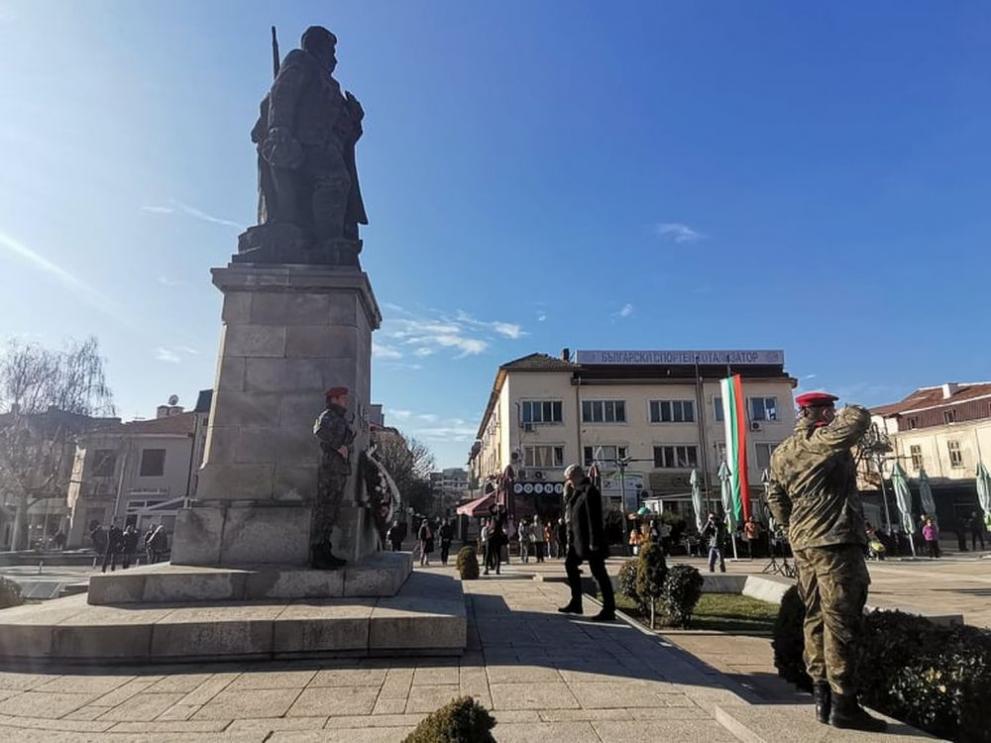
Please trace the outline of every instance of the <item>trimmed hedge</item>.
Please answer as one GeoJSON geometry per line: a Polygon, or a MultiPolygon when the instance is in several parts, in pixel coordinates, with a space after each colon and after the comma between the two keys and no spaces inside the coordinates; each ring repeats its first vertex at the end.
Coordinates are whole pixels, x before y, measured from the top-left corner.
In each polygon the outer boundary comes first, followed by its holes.
{"type": "Polygon", "coordinates": [[[453,700],[429,715],[404,739],[403,743],[495,743],[495,739],[490,731],[496,724],[490,713],[470,696],[464,696],[453,700]]]}
{"type": "Polygon", "coordinates": [[[686,565],[675,565],[667,572],[661,597],[661,604],[665,613],[676,627],[687,628],[690,624],[692,615],[701,595],[704,581],[700,573],[696,568],[686,565]]]}
{"type": "Polygon", "coordinates": [[[456,562],[456,567],[462,580],[473,580],[479,578],[479,567],[476,550],[470,546],[465,546],[460,549],[457,555],[456,562]]]}
{"type": "Polygon", "coordinates": [[[650,612],[650,626],[652,630],[655,625],[655,616],[657,604],[661,599],[664,589],[664,582],[667,572],[667,566],[662,546],[651,541],[647,541],[641,546],[638,558],[638,566],[635,585],[637,593],[650,612]]]}
{"type": "Polygon", "coordinates": [[[618,575],[618,589],[621,594],[635,603],[640,613],[646,614],[650,611],[647,606],[637,591],[636,585],[639,562],[639,558],[632,558],[624,562],[621,566],[618,575]]]}
{"type": "MultiPolygon", "coordinates": [[[[942,626],[920,617],[897,612],[875,611],[866,617],[858,669],[861,700],[870,707],[941,737],[965,743],[991,743],[991,631],[968,626],[942,626]]],[[[775,662],[782,677],[795,682],[795,676],[808,680],[802,659],[804,608],[793,587],[785,595],[775,632],[775,662]]]]}
{"type": "Polygon", "coordinates": [[[0,609],[18,606],[24,603],[19,584],[5,577],[0,576],[0,609]]]}

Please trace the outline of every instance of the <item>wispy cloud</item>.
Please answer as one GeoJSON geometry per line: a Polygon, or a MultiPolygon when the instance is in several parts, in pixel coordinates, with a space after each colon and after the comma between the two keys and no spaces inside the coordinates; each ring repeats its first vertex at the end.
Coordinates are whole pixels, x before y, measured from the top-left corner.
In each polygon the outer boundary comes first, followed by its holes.
{"type": "Polygon", "coordinates": [[[189,346],[179,345],[177,346],[159,346],[154,349],[154,358],[165,363],[178,364],[182,362],[184,355],[197,355],[199,351],[189,346]]]}
{"type": "Polygon", "coordinates": [[[401,351],[391,346],[372,342],[372,356],[377,359],[384,360],[396,360],[400,359],[404,356],[401,351]]]}
{"type": "Polygon", "coordinates": [[[243,225],[237,222],[212,215],[198,208],[175,199],[170,199],[167,205],[144,205],[140,207],[141,211],[152,214],[166,215],[179,214],[191,217],[206,222],[239,229],[244,229],[243,225]]]}
{"type": "Polygon", "coordinates": [[[478,329],[488,329],[506,338],[516,340],[527,334],[519,324],[501,321],[482,321],[475,318],[462,310],[458,310],[456,314],[456,321],[478,329]]]}
{"type": "Polygon", "coordinates": [[[132,321],[127,320],[128,314],[110,297],[10,235],[0,231],[0,247],[37,270],[47,275],[70,290],[76,297],[93,307],[113,316],[131,328],[135,325],[132,321]]]}
{"type": "Polygon", "coordinates": [[[635,310],[634,306],[630,303],[626,303],[616,312],[614,314],[615,317],[623,318],[627,318],[633,315],[635,310]]]}
{"type": "Polygon", "coordinates": [[[157,276],[157,283],[163,286],[172,288],[175,287],[183,287],[190,285],[186,280],[174,279],[163,275],[157,276]]]}
{"type": "Polygon", "coordinates": [[[668,239],[678,244],[689,243],[704,239],[707,236],[688,225],[681,223],[658,223],[655,228],[657,235],[662,238],[668,239]]]}
{"type": "Polygon", "coordinates": [[[547,314],[542,312],[540,312],[537,316],[537,322],[545,322],[547,319],[547,314]]]}
{"type": "Polygon", "coordinates": [[[452,317],[440,310],[432,309],[417,313],[392,305],[393,310],[399,317],[386,318],[383,324],[382,334],[389,342],[389,347],[404,355],[407,351],[417,358],[425,358],[446,350],[456,352],[455,359],[482,354],[500,339],[518,340],[527,334],[520,324],[502,320],[481,320],[459,309],[452,317]]]}
{"type": "Polygon", "coordinates": [[[157,347],[155,350],[155,358],[156,360],[168,363],[177,364],[181,363],[181,357],[174,350],[164,347],[157,347]]]}
{"type": "Polygon", "coordinates": [[[401,420],[405,420],[409,419],[413,415],[412,411],[403,409],[388,409],[385,411],[387,416],[394,417],[401,420]]]}

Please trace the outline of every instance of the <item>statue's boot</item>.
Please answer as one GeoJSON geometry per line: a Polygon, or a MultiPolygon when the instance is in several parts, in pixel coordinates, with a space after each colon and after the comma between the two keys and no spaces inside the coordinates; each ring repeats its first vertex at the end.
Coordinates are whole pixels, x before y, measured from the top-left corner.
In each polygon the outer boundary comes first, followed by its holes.
{"type": "Polygon", "coordinates": [[[821,723],[829,725],[832,697],[831,688],[827,681],[819,680],[814,683],[813,693],[815,702],[815,707],[816,719],[821,723]]]}
{"type": "Polygon", "coordinates": [[[888,724],[883,720],[871,716],[861,707],[855,695],[848,695],[832,694],[832,702],[829,722],[833,727],[879,733],[885,731],[888,724]]]}

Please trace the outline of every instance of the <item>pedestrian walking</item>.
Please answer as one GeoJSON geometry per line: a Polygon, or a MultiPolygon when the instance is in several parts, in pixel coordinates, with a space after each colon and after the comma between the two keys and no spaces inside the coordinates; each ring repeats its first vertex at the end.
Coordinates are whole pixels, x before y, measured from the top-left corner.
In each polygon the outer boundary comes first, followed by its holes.
{"type": "Polygon", "coordinates": [[[420,566],[429,566],[429,555],[433,550],[433,532],[427,519],[423,519],[418,531],[418,538],[420,549],[420,566]]]}
{"type": "Polygon", "coordinates": [[[926,519],[925,523],[922,528],[922,533],[929,557],[934,559],[940,557],[939,542],[939,533],[938,528],[931,517],[926,519]]]}
{"type": "Polygon", "coordinates": [[[565,560],[565,569],[571,593],[571,601],[558,610],[563,613],[583,614],[580,564],[587,561],[591,573],[597,582],[602,601],[602,610],[590,619],[594,621],[611,621],[615,619],[615,603],[611,580],[605,568],[605,561],[608,551],[604,530],[601,495],[597,487],[586,475],[581,466],[574,464],[565,469],[565,477],[572,487],[567,491],[564,504],[567,533],[567,552],[565,560]]]}
{"type": "Polygon", "coordinates": [[[519,525],[517,532],[521,562],[525,563],[529,563],[529,553],[531,548],[530,527],[526,521],[522,521],[519,525]]]}
{"type": "Polygon", "coordinates": [[[401,551],[403,536],[403,530],[398,521],[399,520],[394,520],[386,534],[386,539],[390,542],[392,551],[395,552],[401,551]]]}
{"type": "Polygon", "coordinates": [[[89,535],[94,552],[100,556],[105,555],[107,546],[107,533],[103,528],[98,521],[93,521],[90,525],[89,535]]]}
{"type": "Polygon", "coordinates": [[[123,531],[115,524],[111,524],[108,530],[106,538],[106,547],[101,572],[105,573],[109,564],[111,572],[115,572],[117,559],[123,548],[123,531]]]}
{"type": "Polygon", "coordinates": [[[155,529],[150,540],[150,545],[152,560],[153,564],[162,561],[168,551],[168,534],[163,524],[159,524],[155,529]]]}
{"type": "Polygon", "coordinates": [[[869,428],[872,419],[868,409],[851,404],[837,414],[835,408],[836,396],[818,391],[797,396],[799,414],[793,434],[777,447],[772,455],[767,501],[776,522],[787,531],[798,573],[798,589],[805,605],[804,636],[806,669],[813,683],[817,721],[838,727],[879,733],[887,728],[886,722],[870,716],[858,703],[856,665],[862,633],[863,613],[870,581],[865,560],[866,531],[862,505],[857,485],[857,468],[851,450],[869,428]]]}
{"type": "Polygon", "coordinates": [[[759,543],[760,533],[760,526],[752,516],[744,523],[743,535],[748,547],[748,554],[750,559],[754,559],[754,547],[759,543]]]}
{"type": "Polygon", "coordinates": [[[125,528],[122,535],[122,569],[129,568],[137,550],[138,538],[137,530],[133,524],[128,524],[125,528]]]}
{"type": "MultiPolygon", "coordinates": [[[[567,550],[567,525],[563,516],[558,519],[556,527],[556,538],[557,552],[556,557],[562,560],[566,558],[567,550]]],[[[567,497],[567,493],[565,493],[565,497],[567,497]]]]}
{"type": "Polygon", "coordinates": [[[969,528],[971,536],[971,550],[977,551],[977,542],[980,541],[981,551],[985,550],[985,530],[983,521],[979,516],[977,511],[972,511],[969,521],[969,528]]]}
{"type": "Polygon", "coordinates": [[[453,529],[448,519],[444,519],[439,530],[441,564],[447,566],[451,546],[453,539],[453,529]]]}
{"type": "Polygon", "coordinates": [[[720,572],[726,572],[723,548],[726,538],[726,529],[722,519],[718,519],[714,513],[709,513],[701,534],[702,539],[708,547],[708,569],[710,573],[715,572],[715,566],[718,562],[720,572]]]}
{"type": "Polygon", "coordinates": [[[544,562],[544,554],[546,547],[546,530],[538,515],[535,514],[531,528],[531,540],[533,544],[536,560],[539,564],[544,562]]]}
{"type": "Polygon", "coordinates": [[[498,508],[494,508],[489,523],[489,532],[486,555],[486,567],[485,574],[488,574],[489,570],[494,570],[497,575],[501,574],[502,551],[508,540],[504,527],[505,521],[505,512],[498,508]]]}

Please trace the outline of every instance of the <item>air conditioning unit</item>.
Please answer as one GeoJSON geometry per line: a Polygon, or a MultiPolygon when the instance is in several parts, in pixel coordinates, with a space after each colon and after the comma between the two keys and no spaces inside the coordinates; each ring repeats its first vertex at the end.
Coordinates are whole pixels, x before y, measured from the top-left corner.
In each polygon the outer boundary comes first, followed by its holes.
{"type": "Polygon", "coordinates": [[[755,421],[750,421],[750,431],[757,432],[762,431],[762,426],[761,422],[755,421]]]}
{"type": "Polygon", "coordinates": [[[529,422],[525,423],[523,423],[523,428],[524,432],[533,432],[534,430],[534,424],[529,422]]]}

